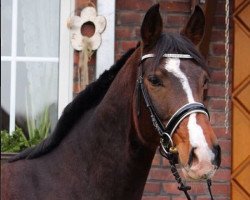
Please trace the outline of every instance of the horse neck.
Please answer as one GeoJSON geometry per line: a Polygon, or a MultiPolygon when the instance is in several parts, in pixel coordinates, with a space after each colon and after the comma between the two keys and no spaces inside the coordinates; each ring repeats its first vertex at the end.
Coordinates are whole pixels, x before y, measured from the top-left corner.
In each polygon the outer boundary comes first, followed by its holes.
{"type": "Polygon", "coordinates": [[[94,111],[92,119],[88,127],[88,131],[91,132],[88,143],[93,145],[89,146],[90,154],[88,161],[91,166],[89,172],[89,176],[93,173],[99,175],[93,178],[97,180],[92,186],[96,192],[99,188],[101,189],[102,199],[125,199],[136,200],[141,198],[147,177],[155,151],[143,145],[138,138],[133,123],[132,103],[136,80],[137,68],[136,66],[130,66],[133,64],[127,64],[118,74],[103,100],[94,111]]]}

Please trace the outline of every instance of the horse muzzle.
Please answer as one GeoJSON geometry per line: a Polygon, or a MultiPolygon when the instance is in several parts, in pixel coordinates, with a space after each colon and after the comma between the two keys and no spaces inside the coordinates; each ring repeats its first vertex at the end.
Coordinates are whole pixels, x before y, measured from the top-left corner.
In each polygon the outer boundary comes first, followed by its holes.
{"type": "Polygon", "coordinates": [[[211,179],[214,174],[219,167],[221,162],[221,150],[219,145],[215,145],[211,148],[213,149],[206,148],[205,150],[200,148],[192,148],[190,152],[189,159],[187,165],[182,168],[183,173],[184,175],[187,179],[198,180],[211,179]]]}

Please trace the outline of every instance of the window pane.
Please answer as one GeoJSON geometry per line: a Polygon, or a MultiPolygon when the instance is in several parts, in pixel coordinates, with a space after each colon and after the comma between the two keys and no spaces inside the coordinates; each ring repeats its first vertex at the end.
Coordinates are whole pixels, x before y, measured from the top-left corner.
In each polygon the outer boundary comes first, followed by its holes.
{"type": "Polygon", "coordinates": [[[1,62],[1,130],[9,130],[9,120],[10,102],[10,73],[11,69],[10,66],[10,62],[1,62]]]}
{"type": "Polygon", "coordinates": [[[11,33],[12,27],[11,29],[12,23],[12,1],[10,0],[1,0],[1,55],[4,56],[10,56],[11,54],[11,39],[12,31],[11,33]]]}
{"type": "Polygon", "coordinates": [[[18,17],[17,52],[17,56],[27,56],[50,57],[58,57],[59,47],[59,21],[60,7],[59,0],[19,0],[18,3],[18,17]]]}
{"type": "Polygon", "coordinates": [[[50,133],[54,128],[57,120],[58,96],[58,63],[32,63],[17,63],[17,71],[16,94],[16,124],[27,134],[29,130],[39,129],[42,125],[46,125],[51,124],[50,133]],[[46,123],[42,120],[45,119],[49,119],[46,123]]]}

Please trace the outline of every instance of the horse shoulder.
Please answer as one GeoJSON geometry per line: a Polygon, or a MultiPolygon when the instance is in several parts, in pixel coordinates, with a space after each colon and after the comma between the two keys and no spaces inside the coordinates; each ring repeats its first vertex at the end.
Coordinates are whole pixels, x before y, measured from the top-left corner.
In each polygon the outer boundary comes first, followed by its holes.
{"type": "MultiPolygon", "coordinates": [[[[36,170],[33,168],[29,168],[27,165],[27,161],[25,160],[21,160],[14,163],[6,163],[1,166],[1,198],[2,200],[6,200],[10,199],[12,200],[19,199],[17,200],[23,199],[27,199],[27,194],[31,192],[28,191],[36,191],[35,188],[37,184],[35,184],[33,177],[33,175],[36,170]]],[[[30,193],[32,194],[28,195],[29,199],[34,199],[34,193],[30,193]]]]}

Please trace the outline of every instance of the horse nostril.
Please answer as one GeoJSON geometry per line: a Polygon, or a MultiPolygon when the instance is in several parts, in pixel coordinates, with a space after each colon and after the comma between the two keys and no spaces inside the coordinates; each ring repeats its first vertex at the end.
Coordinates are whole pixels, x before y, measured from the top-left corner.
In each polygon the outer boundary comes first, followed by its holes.
{"type": "Polygon", "coordinates": [[[219,145],[214,145],[212,149],[212,151],[214,154],[214,161],[213,159],[212,164],[217,165],[215,166],[219,167],[221,163],[221,149],[219,145]]]}
{"type": "Polygon", "coordinates": [[[198,160],[198,158],[195,152],[195,151],[197,148],[198,147],[193,147],[190,152],[188,163],[189,166],[191,166],[191,164],[197,162],[198,160]]]}

